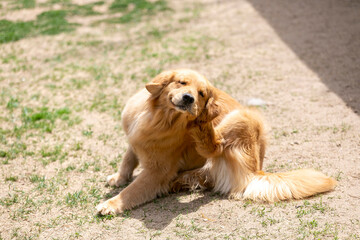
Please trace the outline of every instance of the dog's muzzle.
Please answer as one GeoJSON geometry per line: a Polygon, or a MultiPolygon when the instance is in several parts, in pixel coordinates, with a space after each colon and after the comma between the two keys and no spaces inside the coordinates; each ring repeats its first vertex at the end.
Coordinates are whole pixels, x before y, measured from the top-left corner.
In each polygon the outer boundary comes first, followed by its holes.
{"type": "Polygon", "coordinates": [[[195,100],[195,98],[189,93],[183,93],[185,94],[175,96],[172,100],[172,102],[176,108],[181,109],[179,110],[187,111],[191,112],[191,109],[193,104],[195,100]]]}

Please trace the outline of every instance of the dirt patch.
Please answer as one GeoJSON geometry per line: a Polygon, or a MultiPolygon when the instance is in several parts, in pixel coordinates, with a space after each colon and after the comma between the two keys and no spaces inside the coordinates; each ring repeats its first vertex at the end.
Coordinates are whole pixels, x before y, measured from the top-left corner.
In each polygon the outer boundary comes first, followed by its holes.
{"type": "Polygon", "coordinates": [[[36,1],[33,9],[12,9],[12,5],[5,2],[0,9],[1,17],[10,21],[36,21],[42,7],[67,12],[62,19],[72,26],[72,31],[56,32],[52,35],[34,34],[20,34],[21,38],[7,41],[1,45],[0,96],[0,237],[6,239],[32,238],[37,239],[118,239],[126,236],[131,239],[360,239],[359,185],[360,181],[360,122],[356,104],[358,67],[350,61],[357,54],[355,25],[347,24],[359,22],[359,17],[351,12],[360,7],[354,3],[311,3],[296,5],[286,5],[276,8],[278,1],[267,8],[265,3],[254,1],[168,1],[155,5],[157,1],[133,1],[154,6],[152,11],[133,5],[116,11],[109,9],[116,1],[96,1],[67,1],[72,5],[51,1],[36,1]],[[187,67],[200,71],[215,85],[245,104],[252,98],[259,98],[267,104],[260,107],[268,126],[269,145],[264,164],[265,171],[277,172],[300,168],[315,168],[337,179],[339,184],[335,191],[303,200],[266,204],[247,201],[234,201],[210,192],[182,193],[162,197],[119,216],[95,216],[95,205],[120,191],[105,186],[105,178],[116,171],[127,146],[120,122],[122,109],[127,99],[163,69],[187,67]],[[341,28],[341,42],[348,41],[339,48],[333,41],[324,41],[331,31],[319,25],[337,27],[338,21],[341,28]],[[336,15],[337,22],[330,21],[327,16],[318,16],[315,8],[327,13],[339,10],[350,14],[336,15]],[[24,12],[31,12],[35,16],[26,20],[20,16],[24,12]],[[312,44],[311,33],[324,40],[312,44]],[[321,23],[311,24],[305,19],[316,19],[321,23]],[[308,34],[305,40],[301,38],[301,31],[308,34]],[[324,49],[334,49],[319,56],[324,49]]]}

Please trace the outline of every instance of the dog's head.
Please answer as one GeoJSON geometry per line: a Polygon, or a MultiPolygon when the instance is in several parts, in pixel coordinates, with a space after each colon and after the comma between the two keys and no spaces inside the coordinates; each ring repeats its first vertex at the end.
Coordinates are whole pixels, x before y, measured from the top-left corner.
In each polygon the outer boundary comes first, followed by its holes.
{"type": "Polygon", "coordinates": [[[162,106],[179,112],[187,115],[187,119],[202,122],[209,122],[219,115],[219,108],[217,102],[217,98],[215,89],[205,77],[194,71],[190,70],[177,70],[173,71],[166,71],[161,73],[146,85],[146,89],[151,93],[152,99],[158,99],[162,106]]]}

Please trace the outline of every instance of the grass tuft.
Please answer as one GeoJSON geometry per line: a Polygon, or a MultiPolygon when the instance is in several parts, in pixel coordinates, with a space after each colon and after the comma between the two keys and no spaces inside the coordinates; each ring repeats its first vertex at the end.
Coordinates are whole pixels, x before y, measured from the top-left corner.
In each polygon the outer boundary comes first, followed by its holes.
{"type": "Polygon", "coordinates": [[[19,106],[19,100],[15,98],[11,97],[9,101],[6,106],[7,109],[11,110],[11,111],[19,106]]]}
{"type": "Polygon", "coordinates": [[[25,22],[14,22],[6,20],[0,20],[0,43],[5,43],[10,42],[17,41],[30,35],[34,28],[34,23],[33,21],[25,22]]]}
{"type": "Polygon", "coordinates": [[[22,8],[29,9],[34,8],[36,5],[36,1],[34,0],[17,0],[19,1],[14,1],[11,5],[13,10],[24,9],[22,8]]]}
{"type": "Polygon", "coordinates": [[[64,32],[68,32],[73,31],[76,24],[70,23],[66,20],[67,11],[63,10],[50,10],[42,13],[38,15],[36,21],[21,22],[23,21],[14,22],[6,20],[0,20],[0,43],[4,43],[16,41],[26,37],[32,37],[40,35],[55,35],[64,32]]]}
{"type": "Polygon", "coordinates": [[[30,176],[29,179],[31,183],[33,183],[44,182],[45,180],[45,176],[42,176],[42,177],[38,175],[34,174],[30,176]]]}
{"type": "Polygon", "coordinates": [[[71,24],[67,22],[66,18],[67,12],[64,10],[53,10],[55,11],[50,11],[44,12],[38,15],[35,24],[35,31],[39,33],[37,34],[50,35],[55,35],[64,32],[68,32],[74,30],[74,24],[71,24]]]}
{"type": "Polygon", "coordinates": [[[10,195],[7,197],[1,198],[0,201],[0,205],[7,207],[8,207],[19,202],[19,198],[18,194],[12,194],[14,195],[10,195]]]}
{"type": "Polygon", "coordinates": [[[73,193],[68,193],[65,198],[65,202],[67,206],[71,207],[75,207],[79,205],[83,205],[87,203],[88,201],[88,197],[86,193],[84,191],[80,190],[73,193]]]}
{"type": "Polygon", "coordinates": [[[18,177],[16,176],[8,176],[10,177],[6,177],[5,180],[6,181],[16,182],[18,179],[18,177]]]}
{"type": "Polygon", "coordinates": [[[111,13],[120,12],[124,14],[120,17],[111,18],[104,21],[110,23],[119,23],[124,24],[134,22],[140,22],[143,16],[153,15],[158,12],[162,11],[169,10],[166,1],[162,0],[155,1],[139,0],[116,0],[110,5],[109,9],[111,13]]]}
{"type": "Polygon", "coordinates": [[[30,108],[23,107],[22,112],[22,126],[16,127],[15,131],[18,137],[24,132],[28,129],[39,129],[50,134],[55,126],[55,121],[58,119],[65,120],[69,120],[69,116],[71,112],[67,107],[54,110],[50,110],[46,107],[40,108],[37,112],[30,108]]]}
{"type": "Polygon", "coordinates": [[[96,6],[102,5],[106,2],[102,1],[97,1],[99,2],[95,2],[87,4],[82,5],[72,4],[67,4],[68,8],[68,11],[69,15],[84,16],[90,16],[102,14],[100,13],[95,11],[92,9],[96,6]]]}

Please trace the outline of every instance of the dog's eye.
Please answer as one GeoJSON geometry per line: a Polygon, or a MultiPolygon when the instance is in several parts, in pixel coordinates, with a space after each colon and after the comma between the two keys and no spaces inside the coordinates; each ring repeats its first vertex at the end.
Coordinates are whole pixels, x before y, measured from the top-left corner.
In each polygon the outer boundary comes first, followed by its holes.
{"type": "Polygon", "coordinates": [[[178,82],[182,85],[186,85],[186,82],[180,81],[178,82]]]}
{"type": "Polygon", "coordinates": [[[204,97],[204,93],[201,91],[198,92],[201,97],[204,97]]]}

